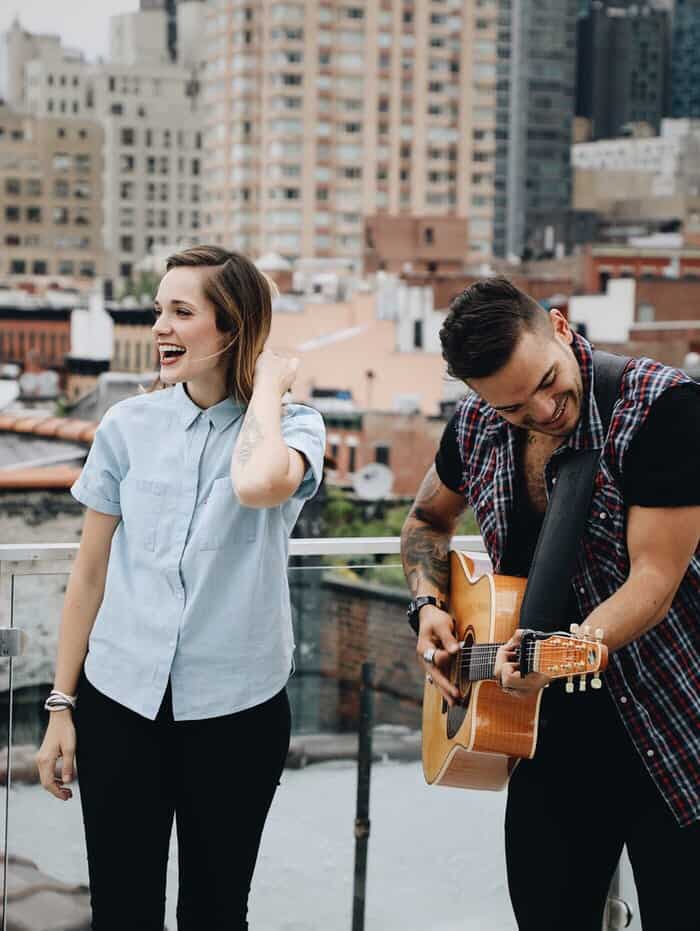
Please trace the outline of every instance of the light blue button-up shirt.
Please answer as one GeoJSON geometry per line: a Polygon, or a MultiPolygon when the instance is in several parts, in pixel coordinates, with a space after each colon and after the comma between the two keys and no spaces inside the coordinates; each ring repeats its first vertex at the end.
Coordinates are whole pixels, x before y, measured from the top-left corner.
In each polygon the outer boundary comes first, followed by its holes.
{"type": "Polygon", "coordinates": [[[112,540],[104,596],[91,633],[85,667],[86,678],[101,692],[151,720],[156,716],[170,678],[172,685],[173,710],[176,721],[214,717],[253,707],[278,693],[289,677],[294,646],[287,575],[288,539],[305,500],[315,494],[321,479],[326,434],[320,413],[304,405],[286,405],[281,430],[286,444],[305,455],[309,467],[297,492],[281,505],[261,510],[240,505],[230,479],[231,454],[243,420],[243,408],[229,398],[204,411],[194,404],[180,383],[175,387],[133,397],[114,405],[102,419],[81,475],[70,490],[76,499],[93,510],[121,517],[112,540]]]}

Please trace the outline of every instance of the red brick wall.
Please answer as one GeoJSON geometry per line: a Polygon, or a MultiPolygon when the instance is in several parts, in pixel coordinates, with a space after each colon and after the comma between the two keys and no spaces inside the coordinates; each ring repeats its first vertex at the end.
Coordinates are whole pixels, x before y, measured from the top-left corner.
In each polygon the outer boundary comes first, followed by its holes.
{"type": "Polygon", "coordinates": [[[43,320],[3,319],[0,322],[0,361],[26,364],[27,354],[31,349],[39,352],[39,365],[61,367],[64,363],[64,357],[70,350],[70,321],[66,320],[57,321],[43,320]]]}
{"type": "MultiPolygon", "coordinates": [[[[439,310],[447,308],[452,298],[477,281],[483,280],[483,276],[467,275],[421,275],[417,273],[403,276],[410,286],[431,286],[433,290],[434,307],[439,310]]],[[[518,288],[538,301],[544,300],[558,294],[571,295],[576,291],[574,279],[566,276],[556,277],[542,277],[508,273],[504,275],[518,288]]]]}
{"type": "Polygon", "coordinates": [[[670,279],[664,278],[642,279],[637,282],[636,301],[637,308],[642,304],[652,304],[655,309],[654,321],[679,321],[683,320],[700,321],[700,277],[696,279],[670,279]]]}
{"type": "Polygon", "coordinates": [[[415,658],[415,639],[406,622],[406,610],[409,594],[369,584],[327,580],[323,585],[322,618],[320,629],[320,669],[322,677],[338,682],[335,701],[326,700],[321,712],[321,726],[327,728],[354,729],[359,716],[359,689],[362,663],[367,660],[375,663],[374,723],[403,724],[415,729],[420,726],[420,704],[424,683],[422,670],[415,658]]]}
{"type": "Polygon", "coordinates": [[[445,425],[445,421],[435,418],[428,418],[421,414],[407,414],[372,412],[362,414],[363,424],[362,430],[346,430],[328,426],[328,436],[340,438],[337,456],[333,456],[330,442],[325,452],[337,462],[336,479],[347,481],[350,463],[350,454],[347,442],[349,436],[357,441],[355,456],[355,471],[375,461],[376,444],[388,445],[390,449],[389,467],[395,476],[391,493],[403,496],[414,496],[425,474],[433,462],[445,425]]]}
{"type": "MultiPolygon", "coordinates": [[[[600,282],[600,276],[602,272],[606,272],[612,277],[633,277],[639,280],[645,275],[661,276],[664,269],[668,267],[670,260],[669,256],[648,254],[644,255],[634,254],[623,256],[600,253],[595,255],[588,253],[585,260],[584,287],[585,293],[593,294],[601,293],[600,282]]],[[[679,265],[681,276],[700,275],[700,257],[685,257],[681,256],[679,265]]]]}

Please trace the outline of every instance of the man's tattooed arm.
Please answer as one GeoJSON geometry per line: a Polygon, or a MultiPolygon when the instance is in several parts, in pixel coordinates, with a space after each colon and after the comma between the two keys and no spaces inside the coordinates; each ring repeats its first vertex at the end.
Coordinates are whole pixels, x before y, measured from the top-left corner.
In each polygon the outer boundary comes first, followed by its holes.
{"type": "Polygon", "coordinates": [[[402,530],[401,552],[405,575],[412,594],[435,594],[446,597],[449,586],[449,551],[450,541],[458,518],[465,506],[464,499],[445,487],[440,480],[433,465],[426,476],[402,530]]]}

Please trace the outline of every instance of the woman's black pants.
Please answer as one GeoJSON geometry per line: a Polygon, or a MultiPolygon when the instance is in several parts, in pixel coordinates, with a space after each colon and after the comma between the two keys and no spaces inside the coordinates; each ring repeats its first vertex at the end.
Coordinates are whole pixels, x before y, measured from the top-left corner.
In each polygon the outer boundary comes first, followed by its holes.
{"type": "Polygon", "coordinates": [[[696,931],[700,926],[697,903],[698,867],[700,860],[700,822],[681,829],[647,771],[618,714],[606,689],[566,695],[560,683],[554,683],[543,694],[540,734],[535,759],[518,764],[509,785],[506,819],[506,855],[511,899],[520,931],[600,931],[608,888],[622,849],[626,845],[634,875],[644,931],[696,931]]]}
{"type": "Polygon", "coordinates": [[[176,821],[179,859],[178,931],[246,931],[247,899],[263,828],[284,765],[290,738],[290,709],[285,689],[264,704],[238,713],[196,721],[173,721],[170,687],[166,693],[157,718],[152,722],[104,696],[82,677],[75,716],[78,774],[87,846],[93,931],[162,931],[164,924],[166,869],[173,817],[176,821]]]}

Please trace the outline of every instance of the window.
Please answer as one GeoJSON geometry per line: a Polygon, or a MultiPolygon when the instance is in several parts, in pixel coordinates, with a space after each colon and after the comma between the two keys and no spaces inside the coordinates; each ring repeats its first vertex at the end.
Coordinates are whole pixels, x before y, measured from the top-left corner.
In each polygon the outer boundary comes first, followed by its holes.
{"type": "Polygon", "coordinates": [[[434,244],[435,241],[434,236],[434,230],[431,226],[424,229],[424,242],[427,244],[434,244]]]}
{"type": "Polygon", "coordinates": [[[120,135],[120,140],[122,145],[135,145],[135,133],[133,128],[122,127],[120,135]]]}
{"type": "Polygon", "coordinates": [[[28,222],[41,222],[42,218],[42,212],[40,207],[28,207],[26,211],[26,218],[28,222]]]}
{"type": "Polygon", "coordinates": [[[5,206],[5,218],[6,222],[18,222],[20,218],[20,212],[18,207],[12,206],[5,206]]]}
{"type": "Polygon", "coordinates": [[[20,180],[17,178],[5,178],[5,193],[12,195],[20,195],[20,180]]]}
{"type": "Polygon", "coordinates": [[[377,444],[375,447],[375,462],[384,465],[389,466],[390,460],[390,449],[389,445],[383,444],[377,444]]]}
{"type": "Polygon", "coordinates": [[[415,348],[419,349],[423,349],[423,321],[419,319],[414,321],[414,338],[413,342],[415,348]]]}
{"type": "MultiPolygon", "coordinates": [[[[22,274],[26,273],[26,264],[25,260],[12,260],[10,267],[10,274],[22,274]]],[[[23,354],[24,333],[20,333],[20,353],[23,354]]]]}
{"type": "Polygon", "coordinates": [[[48,274],[48,267],[46,261],[38,260],[33,262],[32,269],[32,273],[39,275],[44,275],[48,274]]]}
{"type": "Polygon", "coordinates": [[[69,215],[67,207],[54,207],[53,212],[53,220],[54,224],[59,225],[66,225],[69,221],[69,215]]]}

